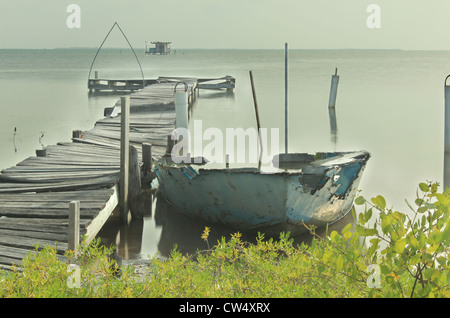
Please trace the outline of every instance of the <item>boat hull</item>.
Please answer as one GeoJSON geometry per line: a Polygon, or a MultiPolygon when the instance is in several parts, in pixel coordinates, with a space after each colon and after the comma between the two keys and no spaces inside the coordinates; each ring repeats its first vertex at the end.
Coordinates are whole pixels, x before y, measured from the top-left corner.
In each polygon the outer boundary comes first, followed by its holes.
{"type": "Polygon", "coordinates": [[[160,190],[167,201],[184,213],[214,224],[219,223],[241,231],[260,230],[265,233],[289,232],[293,234],[300,234],[306,231],[304,224],[309,225],[321,226],[335,222],[345,216],[351,209],[364,167],[369,155],[365,152],[358,152],[352,156],[347,153],[344,161],[342,155],[317,161],[292,171],[282,171],[274,173],[263,173],[256,169],[196,169],[192,166],[169,165],[163,161],[158,161],[154,167],[160,184],[160,190]]]}

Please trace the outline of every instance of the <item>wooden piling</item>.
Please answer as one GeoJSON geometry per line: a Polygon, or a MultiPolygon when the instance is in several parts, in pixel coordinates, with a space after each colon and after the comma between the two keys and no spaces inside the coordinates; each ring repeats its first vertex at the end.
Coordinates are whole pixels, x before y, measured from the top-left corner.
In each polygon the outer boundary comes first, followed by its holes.
{"type": "Polygon", "coordinates": [[[46,157],[47,152],[46,149],[37,149],[36,152],[36,156],[39,157],[46,157]]]}
{"type": "Polygon", "coordinates": [[[142,198],[142,191],[140,171],[138,154],[137,150],[134,146],[130,145],[129,148],[129,157],[130,155],[129,164],[129,175],[128,198],[128,202],[132,218],[135,219],[143,219],[144,209],[142,198]]]}
{"type": "Polygon", "coordinates": [[[71,201],[69,204],[69,214],[68,237],[68,249],[74,251],[76,257],[77,256],[78,250],[78,246],[80,242],[80,201],[71,201]]]}
{"type": "Polygon", "coordinates": [[[166,156],[170,156],[172,151],[173,145],[174,147],[175,142],[172,138],[172,134],[168,135],[167,136],[167,141],[166,156]]]}
{"type": "Polygon", "coordinates": [[[142,147],[143,168],[142,170],[144,175],[146,175],[152,172],[152,144],[148,143],[144,143],[143,142],[142,147]]]}
{"type": "Polygon", "coordinates": [[[288,44],[286,41],[285,46],[285,152],[287,155],[288,151],[288,44]]]}
{"type": "Polygon", "coordinates": [[[82,138],[82,131],[80,130],[74,130],[72,133],[72,138],[82,138]]]}
{"type": "Polygon", "coordinates": [[[130,104],[130,96],[126,96],[121,98],[121,135],[120,158],[120,193],[119,197],[120,213],[120,222],[124,224],[127,222],[128,214],[129,210],[128,203],[128,195],[129,173],[129,126],[130,104]]]}
{"type": "Polygon", "coordinates": [[[253,78],[252,71],[249,71],[250,78],[254,103],[255,113],[257,125],[258,132],[258,136],[260,147],[260,152],[258,164],[258,171],[261,167],[261,164],[263,151],[263,147],[261,135],[261,131],[259,113],[258,108],[256,95],[253,78]]]}

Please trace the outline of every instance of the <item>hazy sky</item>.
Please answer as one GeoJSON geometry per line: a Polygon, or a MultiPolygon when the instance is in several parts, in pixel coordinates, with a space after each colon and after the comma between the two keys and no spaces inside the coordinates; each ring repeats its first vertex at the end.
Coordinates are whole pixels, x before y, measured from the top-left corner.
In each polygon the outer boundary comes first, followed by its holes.
{"type": "MultiPolygon", "coordinates": [[[[172,48],[209,48],[282,49],[287,41],[290,49],[335,49],[348,48],[391,49],[419,49],[450,50],[450,40],[448,34],[450,27],[450,0],[239,0],[69,0],[0,0],[0,48],[98,47],[116,20],[134,47],[145,48],[145,41],[172,41],[172,48]],[[80,28],[68,28],[66,21],[71,14],[65,11],[70,4],[77,4],[80,8],[80,28]],[[382,28],[369,28],[366,21],[374,13],[366,11],[371,4],[376,4],[380,9],[379,21],[382,28]]],[[[127,46],[116,29],[108,42],[108,46],[127,46]]]]}

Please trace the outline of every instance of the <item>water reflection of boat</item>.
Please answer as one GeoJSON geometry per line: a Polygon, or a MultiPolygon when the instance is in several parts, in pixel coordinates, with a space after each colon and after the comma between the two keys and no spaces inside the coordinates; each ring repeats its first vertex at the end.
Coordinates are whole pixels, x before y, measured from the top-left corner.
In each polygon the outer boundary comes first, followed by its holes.
{"type": "Polygon", "coordinates": [[[283,231],[297,235],[306,231],[303,223],[319,227],[336,222],[350,211],[366,163],[370,156],[366,151],[359,152],[319,153],[315,155],[303,154],[289,154],[294,159],[288,169],[280,169],[275,172],[264,172],[258,169],[250,168],[226,169],[207,169],[207,165],[202,168],[193,164],[173,164],[170,157],[163,157],[155,162],[155,170],[160,186],[160,191],[171,204],[184,213],[213,224],[222,224],[242,231],[257,230],[269,234],[283,231]]]}
{"type": "MultiPolygon", "coordinates": [[[[155,219],[161,228],[161,233],[160,238],[157,244],[158,248],[158,257],[167,258],[175,247],[179,251],[183,254],[188,254],[192,255],[200,250],[211,248],[224,238],[228,241],[232,235],[240,231],[236,229],[219,224],[212,224],[204,220],[188,216],[168,203],[161,193],[157,194],[155,213],[155,219]],[[209,227],[210,231],[208,239],[209,245],[201,237],[205,227],[209,227]]],[[[353,218],[352,213],[348,213],[345,217],[334,223],[327,228],[317,229],[315,233],[320,236],[325,235],[325,230],[329,233],[334,230],[339,231],[344,227],[350,223],[354,223],[355,219],[353,218]]],[[[257,231],[246,231],[241,233],[241,239],[246,242],[252,243],[256,243],[258,235],[257,231]]],[[[309,232],[292,237],[294,245],[304,243],[309,244],[312,238],[309,232]]],[[[272,235],[275,240],[279,238],[279,235],[272,235]]],[[[269,240],[269,235],[264,236],[269,240]]]]}

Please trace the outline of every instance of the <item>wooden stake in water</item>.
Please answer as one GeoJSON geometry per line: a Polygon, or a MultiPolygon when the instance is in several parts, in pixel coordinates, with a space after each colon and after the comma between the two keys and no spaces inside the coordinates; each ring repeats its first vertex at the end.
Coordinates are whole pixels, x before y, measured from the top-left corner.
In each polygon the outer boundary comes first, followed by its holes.
{"type": "Polygon", "coordinates": [[[288,151],[288,44],[286,41],[285,46],[285,152],[287,155],[288,151]]]}
{"type": "Polygon", "coordinates": [[[152,172],[152,144],[148,143],[143,143],[142,146],[143,169],[143,174],[146,175],[152,172]]]}
{"type": "Polygon", "coordinates": [[[259,115],[257,102],[255,89],[253,79],[252,71],[249,71],[251,83],[253,97],[254,103],[255,113],[257,122],[258,136],[259,141],[260,145],[260,152],[258,165],[258,169],[260,169],[261,165],[262,155],[263,151],[263,147],[262,142],[260,130],[260,120],[259,115]]]}
{"type": "Polygon", "coordinates": [[[80,242],[80,201],[71,201],[69,204],[69,213],[68,236],[68,249],[74,251],[76,257],[77,256],[78,250],[78,246],[80,242]]]}

